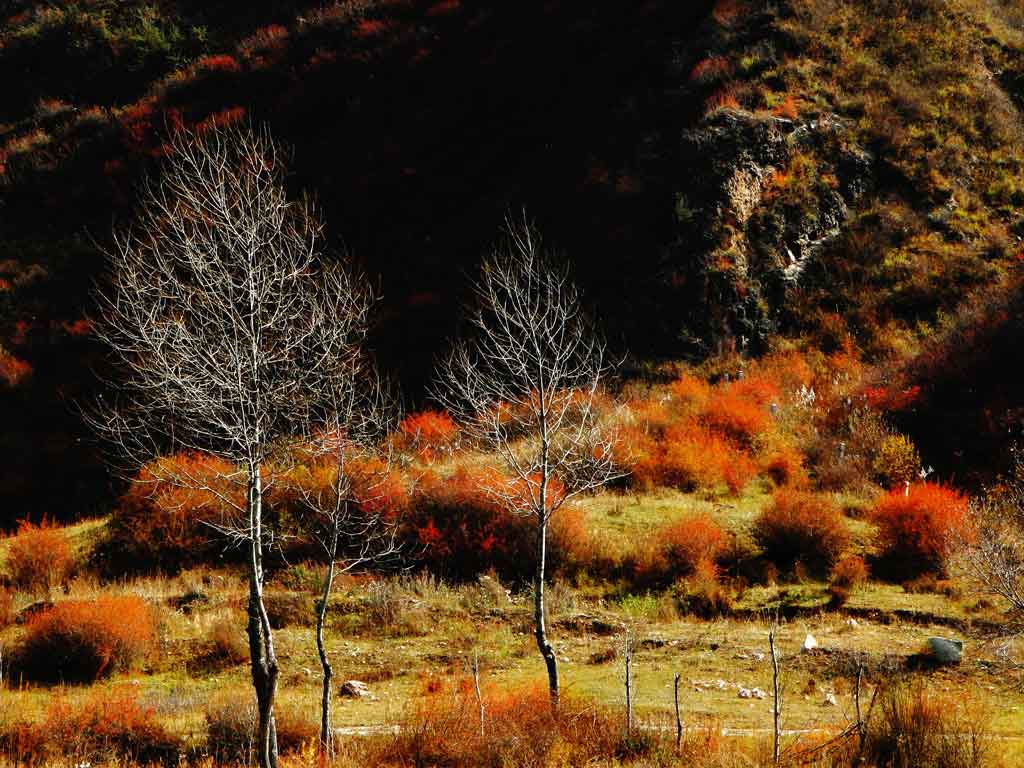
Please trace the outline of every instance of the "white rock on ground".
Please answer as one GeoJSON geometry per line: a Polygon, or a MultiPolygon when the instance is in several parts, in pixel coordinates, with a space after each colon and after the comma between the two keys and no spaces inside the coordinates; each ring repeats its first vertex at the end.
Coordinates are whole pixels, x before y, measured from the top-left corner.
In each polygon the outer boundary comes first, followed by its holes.
{"type": "Polygon", "coordinates": [[[813,650],[818,647],[818,643],[816,639],[812,634],[808,633],[805,638],[801,647],[801,652],[805,653],[813,650]]]}
{"type": "Polygon", "coordinates": [[[349,698],[373,698],[368,687],[364,682],[356,680],[349,680],[342,683],[339,689],[339,695],[349,698]]]}

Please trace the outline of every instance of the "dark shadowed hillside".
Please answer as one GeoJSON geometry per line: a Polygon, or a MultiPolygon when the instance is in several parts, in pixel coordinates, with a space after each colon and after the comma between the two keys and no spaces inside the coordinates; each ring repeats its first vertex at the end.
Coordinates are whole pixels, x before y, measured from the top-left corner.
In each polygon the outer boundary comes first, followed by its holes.
{"type": "Polygon", "coordinates": [[[822,0],[610,3],[425,1],[322,3],[257,2],[238,7],[189,2],[121,3],[104,0],[6,4],[0,43],[0,79],[9,84],[0,102],[0,411],[4,424],[0,486],[11,503],[4,516],[77,514],[103,503],[111,492],[71,404],[96,385],[86,317],[92,280],[112,226],[129,223],[136,186],[156,168],[171,130],[242,120],[266,121],[277,137],[293,146],[294,188],[317,196],[336,247],[348,247],[379,282],[384,298],[374,346],[415,399],[445,338],[453,332],[469,269],[492,242],[507,211],[525,207],[551,241],[568,254],[613,341],[641,359],[695,357],[732,351],[759,355],[782,333],[828,351],[851,349],[885,367],[917,355],[975,289],[1007,281],[1021,252],[1024,146],[1020,116],[1023,36],[1019,8],[996,0],[878,0],[850,5],[822,0]]]}

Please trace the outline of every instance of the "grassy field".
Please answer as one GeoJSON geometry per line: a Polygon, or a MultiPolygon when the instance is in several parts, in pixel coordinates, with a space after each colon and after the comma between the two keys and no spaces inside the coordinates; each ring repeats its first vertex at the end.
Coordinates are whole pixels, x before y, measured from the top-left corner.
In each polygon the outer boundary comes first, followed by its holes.
{"type": "MultiPolygon", "coordinates": [[[[736,605],[744,618],[701,619],[674,615],[663,595],[615,596],[598,587],[552,586],[550,606],[552,630],[566,692],[617,707],[624,700],[622,648],[627,632],[635,639],[634,684],[638,716],[660,723],[672,710],[673,674],[680,673],[682,718],[689,724],[711,723],[740,739],[764,739],[771,725],[773,698],[740,699],[739,688],[771,690],[772,678],[767,641],[768,623],[780,608],[798,606],[804,611],[780,625],[778,636],[784,687],[782,725],[794,742],[813,729],[842,729],[851,723],[856,661],[875,671],[918,652],[931,634],[966,640],[967,660],[958,668],[919,673],[941,688],[991,705],[993,732],[1004,738],[1007,754],[1024,755],[1024,694],[1015,680],[1004,675],[970,619],[985,616],[974,609],[972,599],[907,593],[898,585],[874,584],[853,593],[846,613],[825,611],[826,584],[812,582],[748,588],[736,605]],[[807,633],[818,639],[819,650],[800,653],[807,633]]],[[[485,686],[501,690],[544,683],[544,670],[531,633],[529,594],[509,593],[492,579],[454,588],[427,576],[344,580],[332,597],[327,644],[338,682],[355,678],[369,683],[371,699],[338,699],[334,723],[343,730],[394,725],[420,699],[432,679],[465,677],[469,656],[479,654],[485,686]]],[[[97,690],[131,686],[174,732],[199,745],[204,740],[205,714],[212,702],[244,699],[250,694],[247,663],[207,664],[202,653],[213,626],[227,620],[242,636],[246,590],[240,575],[229,571],[201,569],[169,578],[152,577],[101,586],[93,577],[78,577],[49,597],[55,601],[124,593],[139,595],[157,608],[161,646],[138,670],[92,686],[32,686],[8,677],[2,692],[4,719],[40,719],[55,699],[75,702],[97,690]]],[[[601,496],[586,502],[592,523],[615,537],[641,536],[668,519],[694,511],[709,511],[734,528],[749,520],[761,498],[754,493],[725,508],[714,500],[664,493],[640,498],[601,496]]],[[[310,617],[314,592],[284,587],[287,576],[271,581],[270,595],[294,597],[300,607],[285,614],[276,636],[282,668],[280,703],[315,721],[321,680],[310,617]]],[[[102,529],[103,521],[90,521],[70,529],[83,553],[102,529]]],[[[14,623],[0,633],[0,645],[15,647],[25,629],[14,623]]],[[[28,604],[33,596],[17,594],[16,609],[28,604]]]]}

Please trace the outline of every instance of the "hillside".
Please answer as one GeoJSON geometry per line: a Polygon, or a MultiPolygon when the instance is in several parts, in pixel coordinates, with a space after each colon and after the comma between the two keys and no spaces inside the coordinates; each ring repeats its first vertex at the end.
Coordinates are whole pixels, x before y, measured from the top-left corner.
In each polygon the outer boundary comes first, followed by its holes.
{"type": "MultiPolygon", "coordinates": [[[[524,206],[552,242],[567,251],[612,340],[640,361],[761,353],[786,336],[827,352],[849,349],[877,368],[879,386],[892,386],[893,371],[950,334],[964,305],[1004,302],[1018,269],[1022,228],[1022,31],[1018,5],[997,0],[879,0],[849,5],[818,0],[603,3],[583,11],[564,1],[493,4],[466,0],[321,3],[250,3],[242,13],[190,2],[24,2],[8,4],[0,41],[0,76],[8,84],[0,110],[0,248],[3,475],[7,519],[43,513],[65,517],[107,509],[112,489],[81,427],[73,403],[94,388],[96,356],[88,337],[89,288],[112,225],[129,222],[136,185],[158,164],[166,136],[175,127],[254,118],[294,147],[294,187],[317,195],[336,246],[346,245],[379,279],[386,300],[374,345],[416,398],[443,341],[453,330],[469,269],[493,240],[504,212],[524,206]]],[[[933,464],[949,466],[948,448],[995,408],[994,424],[1020,405],[1012,391],[989,402],[983,394],[964,404],[963,428],[933,447],[922,430],[923,450],[933,464]]],[[[1005,458],[1008,434],[994,428],[987,443],[964,457],[961,477],[1005,458]]]]}

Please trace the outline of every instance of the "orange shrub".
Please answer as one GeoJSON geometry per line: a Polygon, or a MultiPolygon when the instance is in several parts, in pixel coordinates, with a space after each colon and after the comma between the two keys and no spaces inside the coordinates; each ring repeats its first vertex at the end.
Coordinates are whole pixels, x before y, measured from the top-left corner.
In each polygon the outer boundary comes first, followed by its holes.
{"type": "Polygon", "coordinates": [[[15,586],[26,591],[45,591],[68,580],[73,568],[72,552],[64,530],[44,519],[38,526],[24,520],[19,522],[16,536],[9,541],[7,555],[7,569],[15,586]]]}
{"type": "Polygon", "coordinates": [[[693,765],[698,758],[721,758],[726,750],[717,730],[691,728],[677,748],[674,736],[656,729],[638,729],[628,735],[618,710],[562,692],[558,717],[553,714],[546,688],[538,684],[508,690],[483,685],[484,725],[481,730],[480,712],[471,681],[456,681],[446,684],[436,684],[409,709],[396,737],[376,741],[361,757],[360,765],[455,766],[462,768],[489,768],[493,766],[602,765],[693,765]]]}
{"type": "Polygon", "coordinates": [[[743,490],[757,475],[757,467],[754,461],[745,452],[735,451],[730,461],[725,462],[722,466],[722,478],[732,495],[738,496],[743,490]]]}
{"type": "Polygon", "coordinates": [[[731,109],[736,110],[740,109],[740,104],[736,96],[734,87],[726,87],[716,92],[705,101],[705,113],[709,114],[720,109],[731,109]]]}
{"type": "Polygon", "coordinates": [[[726,385],[725,390],[733,396],[745,399],[766,409],[770,403],[779,401],[780,391],[775,381],[756,365],[751,372],[743,378],[726,385]]]}
{"type": "Polygon", "coordinates": [[[708,83],[724,79],[730,76],[732,72],[732,67],[728,59],[723,56],[712,56],[703,59],[696,64],[691,71],[690,76],[691,81],[703,83],[708,83]]]}
{"type": "MultiPolygon", "coordinates": [[[[757,361],[751,368],[752,377],[762,377],[770,382],[777,391],[792,392],[803,386],[810,386],[814,380],[815,374],[806,354],[793,350],[786,350],[772,353],[757,361]]],[[[777,393],[772,398],[777,397],[777,393]]]]}
{"type": "Polygon", "coordinates": [[[425,410],[405,417],[399,425],[399,432],[405,444],[419,453],[423,458],[430,459],[439,454],[452,451],[458,435],[458,427],[446,411],[425,410]]]}
{"type": "Polygon", "coordinates": [[[232,471],[231,465],[221,459],[201,454],[180,454],[160,459],[142,469],[114,510],[107,532],[107,540],[100,545],[97,553],[102,567],[111,575],[121,575],[127,570],[159,570],[173,572],[208,560],[220,554],[221,544],[207,523],[219,521],[227,510],[227,506],[215,492],[180,487],[167,478],[175,477],[216,488],[220,494],[242,504],[244,490],[223,478],[232,471]]]}
{"type": "MultiPolygon", "coordinates": [[[[515,490],[498,471],[492,469],[472,470],[460,467],[448,478],[431,472],[421,478],[410,501],[410,510],[403,523],[408,551],[420,553],[420,563],[433,572],[455,580],[467,580],[493,569],[503,580],[526,581],[531,578],[535,554],[535,521],[530,515],[511,514],[486,488],[491,487],[515,490]]],[[[552,519],[548,549],[552,573],[565,561],[568,549],[577,547],[581,527],[580,512],[568,506],[559,510],[552,519]]]]}
{"type": "Polygon", "coordinates": [[[644,441],[642,453],[632,468],[633,478],[643,487],[662,486],[691,490],[701,487],[713,487],[723,481],[734,495],[738,493],[756,476],[756,466],[746,452],[739,449],[725,437],[694,421],[685,421],[666,430],[658,442],[653,436],[644,441]]]}
{"type": "Polygon", "coordinates": [[[389,519],[394,519],[402,515],[408,507],[410,500],[409,483],[402,473],[379,458],[371,457],[354,461],[349,466],[353,484],[353,492],[363,510],[369,513],[380,514],[389,519]]]}
{"type": "Polygon", "coordinates": [[[90,601],[65,601],[36,615],[28,623],[22,644],[16,653],[16,664],[27,679],[46,682],[90,682],[104,675],[129,668],[149,652],[156,640],[156,628],[153,610],[143,599],[132,596],[109,596],[90,601]]]}
{"type": "Polygon", "coordinates": [[[726,535],[719,525],[708,515],[702,514],[686,518],[670,524],[657,531],[655,537],[660,543],[663,557],[673,577],[688,576],[692,575],[702,568],[713,572],[716,559],[726,546],[726,535]]]}
{"type": "Polygon", "coordinates": [[[796,102],[793,96],[789,95],[785,99],[773,109],[773,114],[780,117],[791,120],[797,119],[799,115],[799,110],[796,102]]]}
{"type": "Polygon", "coordinates": [[[13,594],[10,590],[0,587],[0,630],[4,629],[14,621],[14,605],[13,594]]]}
{"type": "Polygon", "coordinates": [[[665,436],[661,456],[659,484],[686,490],[715,485],[721,478],[721,469],[725,460],[733,451],[728,441],[698,425],[694,424],[671,429],[665,436]]]}
{"type": "Polygon", "coordinates": [[[755,539],[770,561],[781,566],[794,567],[797,563],[823,573],[833,564],[849,543],[849,533],[838,509],[827,496],[785,488],[775,492],[770,503],[756,518],[753,531],[755,539]]]}
{"type": "Polygon", "coordinates": [[[747,444],[757,435],[765,431],[770,423],[770,415],[767,407],[748,395],[741,389],[731,387],[715,392],[709,400],[701,416],[702,421],[709,427],[735,440],[747,444]]]}
{"type": "Polygon", "coordinates": [[[793,484],[801,485],[807,480],[807,475],[804,465],[804,455],[792,446],[782,445],[766,452],[761,459],[760,466],[761,472],[766,475],[779,487],[793,484]]]}
{"type": "Polygon", "coordinates": [[[132,690],[117,689],[112,691],[95,691],[79,704],[59,699],[50,705],[44,722],[39,726],[50,751],[75,758],[77,764],[99,763],[113,759],[126,760],[139,765],[161,764],[166,765],[176,764],[183,745],[166,730],[157,718],[155,708],[142,703],[132,690]]]}
{"type": "Polygon", "coordinates": [[[702,405],[707,399],[711,391],[710,385],[704,380],[688,374],[684,374],[670,384],[669,388],[674,397],[680,401],[687,404],[702,405]]]}
{"type": "Polygon", "coordinates": [[[964,526],[967,510],[967,498],[957,491],[942,485],[930,483],[917,483],[906,489],[894,489],[876,501],[871,517],[879,528],[879,542],[886,555],[909,571],[918,572],[942,569],[947,549],[947,538],[950,533],[964,526]]]}
{"type": "Polygon", "coordinates": [[[236,73],[240,71],[241,67],[239,63],[233,56],[226,54],[221,54],[217,55],[211,55],[202,57],[194,63],[194,71],[219,72],[223,72],[236,73]]]}
{"type": "Polygon", "coordinates": [[[848,555],[839,560],[833,567],[830,576],[830,584],[845,589],[853,589],[866,583],[869,576],[869,569],[862,557],[855,555],[848,555]]]}

